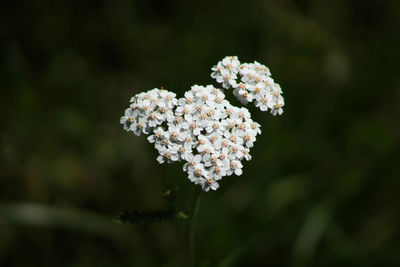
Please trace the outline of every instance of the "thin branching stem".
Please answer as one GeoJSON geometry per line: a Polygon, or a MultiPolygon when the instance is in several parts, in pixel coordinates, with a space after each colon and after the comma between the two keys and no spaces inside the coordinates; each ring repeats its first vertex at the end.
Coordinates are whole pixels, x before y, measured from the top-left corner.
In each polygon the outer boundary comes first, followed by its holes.
{"type": "Polygon", "coordinates": [[[189,254],[189,258],[190,266],[192,267],[196,267],[196,260],[195,239],[195,233],[196,219],[200,203],[201,189],[197,189],[192,204],[190,216],[190,220],[188,220],[188,236],[189,254]]]}

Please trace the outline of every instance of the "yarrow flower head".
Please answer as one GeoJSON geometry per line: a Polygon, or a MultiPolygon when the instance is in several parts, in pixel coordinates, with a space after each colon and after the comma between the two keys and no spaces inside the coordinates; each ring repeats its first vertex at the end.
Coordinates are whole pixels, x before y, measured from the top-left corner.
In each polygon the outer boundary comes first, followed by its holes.
{"type": "Polygon", "coordinates": [[[164,121],[173,119],[173,110],[177,103],[176,94],[155,88],[147,92],[138,94],[131,98],[131,106],[125,110],[125,115],[120,118],[120,123],[124,125],[125,130],[134,132],[138,136],[142,134],[149,134],[154,127],[163,123],[164,121]]]}
{"type": "Polygon", "coordinates": [[[235,88],[237,87],[237,83],[236,81],[238,77],[237,75],[238,75],[240,63],[237,57],[235,56],[229,56],[231,57],[226,57],[215,66],[212,69],[211,77],[215,79],[218,83],[222,83],[222,87],[226,89],[228,89],[231,87],[235,88]]]}
{"type": "MultiPolygon", "coordinates": [[[[175,94],[166,90],[155,89],[135,95],[131,100],[131,104],[120,121],[126,131],[133,131],[135,135],[148,134],[148,141],[154,145],[159,154],[157,158],[158,163],[184,161],[183,169],[187,174],[190,181],[201,186],[204,191],[215,190],[219,187],[219,182],[222,178],[233,174],[242,176],[243,160],[251,160],[250,150],[254,145],[257,135],[261,133],[260,125],[252,120],[250,112],[244,107],[239,108],[230,104],[222,90],[210,85],[205,86],[193,85],[190,90],[185,93],[184,97],[177,99],[175,94]]],[[[264,66],[256,62],[252,64],[241,64],[236,57],[226,57],[214,67],[211,76],[217,80],[225,89],[234,88],[234,94],[244,103],[255,101],[256,106],[265,111],[269,109],[273,115],[282,113],[283,100],[280,87],[270,77],[269,70],[264,66]],[[264,102],[264,97],[269,99],[264,102]],[[236,82],[240,77],[240,83],[236,82]]]]}
{"type": "Polygon", "coordinates": [[[266,66],[261,64],[256,61],[253,63],[245,63],[241,64],[236,57],[225,57],[222,61],[218,62],[216,66],[213,67],[211,77],[215,79],[218,83],[221,83],[223,88],[228,89],[233,89],[233,93],[240,102],[244,104],[251,102],[262,111],[270,111],[273,115],[282,114],[283,112],[284,100],[282,96],[282,91],[278,83],[275,83],[271,76],[270,70],[266,66]],[[228,67],[228,65],[233,67],[228,67]]]}

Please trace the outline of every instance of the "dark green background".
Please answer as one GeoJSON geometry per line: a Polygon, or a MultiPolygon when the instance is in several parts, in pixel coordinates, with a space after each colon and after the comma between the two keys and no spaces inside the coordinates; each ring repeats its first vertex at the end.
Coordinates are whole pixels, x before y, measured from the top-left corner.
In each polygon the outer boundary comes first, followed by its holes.
{"type": "Polygon", "coordinates": [[[397,1],[322,1],[316,0],[288,1],[153,1],[33,1],[2,2],[0,12],[0,87],[0,266],[185,266],[188,261],[182,222],[142,225],[124,225],[112,223],[112,217],[120,210],[166,207],[161,195],[167,189],[179,187],[177,202],[185,210],[195,187],[188,181],[179,164],[159,165],[156,161],[156,151],[145,139],[123,131],[119,119],[133,94],[162,86],[181,95],[192,85],[214,83],[209,76],[211,66],[227,55],[237,55],[242,62],[259,61],[270,67],[274,78],[283,88],[286,105],[283,116],[274,117],[250,107],[254,119],[262,125],[263,132],[251,152],[253,160],[245,163],[244,175],[224,178],[220,190],[202,195],[197,232],[197,254],[204,266],[400,266],[400,125],[400,9],[397,1]]]}

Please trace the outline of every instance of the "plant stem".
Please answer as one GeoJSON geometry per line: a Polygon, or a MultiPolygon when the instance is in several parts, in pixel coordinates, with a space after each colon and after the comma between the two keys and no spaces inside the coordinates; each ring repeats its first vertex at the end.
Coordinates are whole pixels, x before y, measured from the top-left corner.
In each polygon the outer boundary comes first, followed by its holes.
{"type": "Polygon", "coordinates": [[[196,260],[195,253],[196,255],[195,244],[195,227],[196,219],[200,203],[201,189],[197,189],[193,200],[191,210],[190,219],[188,222],[189,233],[188,231],[189,258],[190,266],[195,267],[196,265],[196,260]]]}

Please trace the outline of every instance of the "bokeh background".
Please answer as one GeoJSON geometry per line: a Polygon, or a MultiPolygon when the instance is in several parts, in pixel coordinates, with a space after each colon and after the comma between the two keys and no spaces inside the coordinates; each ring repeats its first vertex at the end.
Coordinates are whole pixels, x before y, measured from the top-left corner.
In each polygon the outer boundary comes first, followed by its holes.
{"type": "Polygon", "coordinates": [[[258,61],[267,65],[283,88],[286,105],[283,116],[274,117],[250,107],[254,119],[262,125],[263,132],[252,151],[253,160],[245,163],[244,174],[223,179],[220,190],[202,195],[197,232],[197,251],[201,266],[400,266],[400,260],[400,67],[400,9],[397,1],[319,1],[315,0],[227,1],[78,1],[35,1],[3,2],[0,12],[0,82],[0,266],[187,266],[187,248],[184,238],[184,223],[179,221],[144,225],[115,224],[111,219],[120,210],[162,208],[167,206],[162,197],[164,190],[178,187],[177,205],[186,210],[194,188],[181,170],[181,164],[159,165],[156,161],[156,152],[146,139],[123,131],[119,119],[133,94],[162,86],[181,95],[192,85],[214,83],[209,76],[211,66],[227,55],[237,55],[242,62],[258,61]]]}

